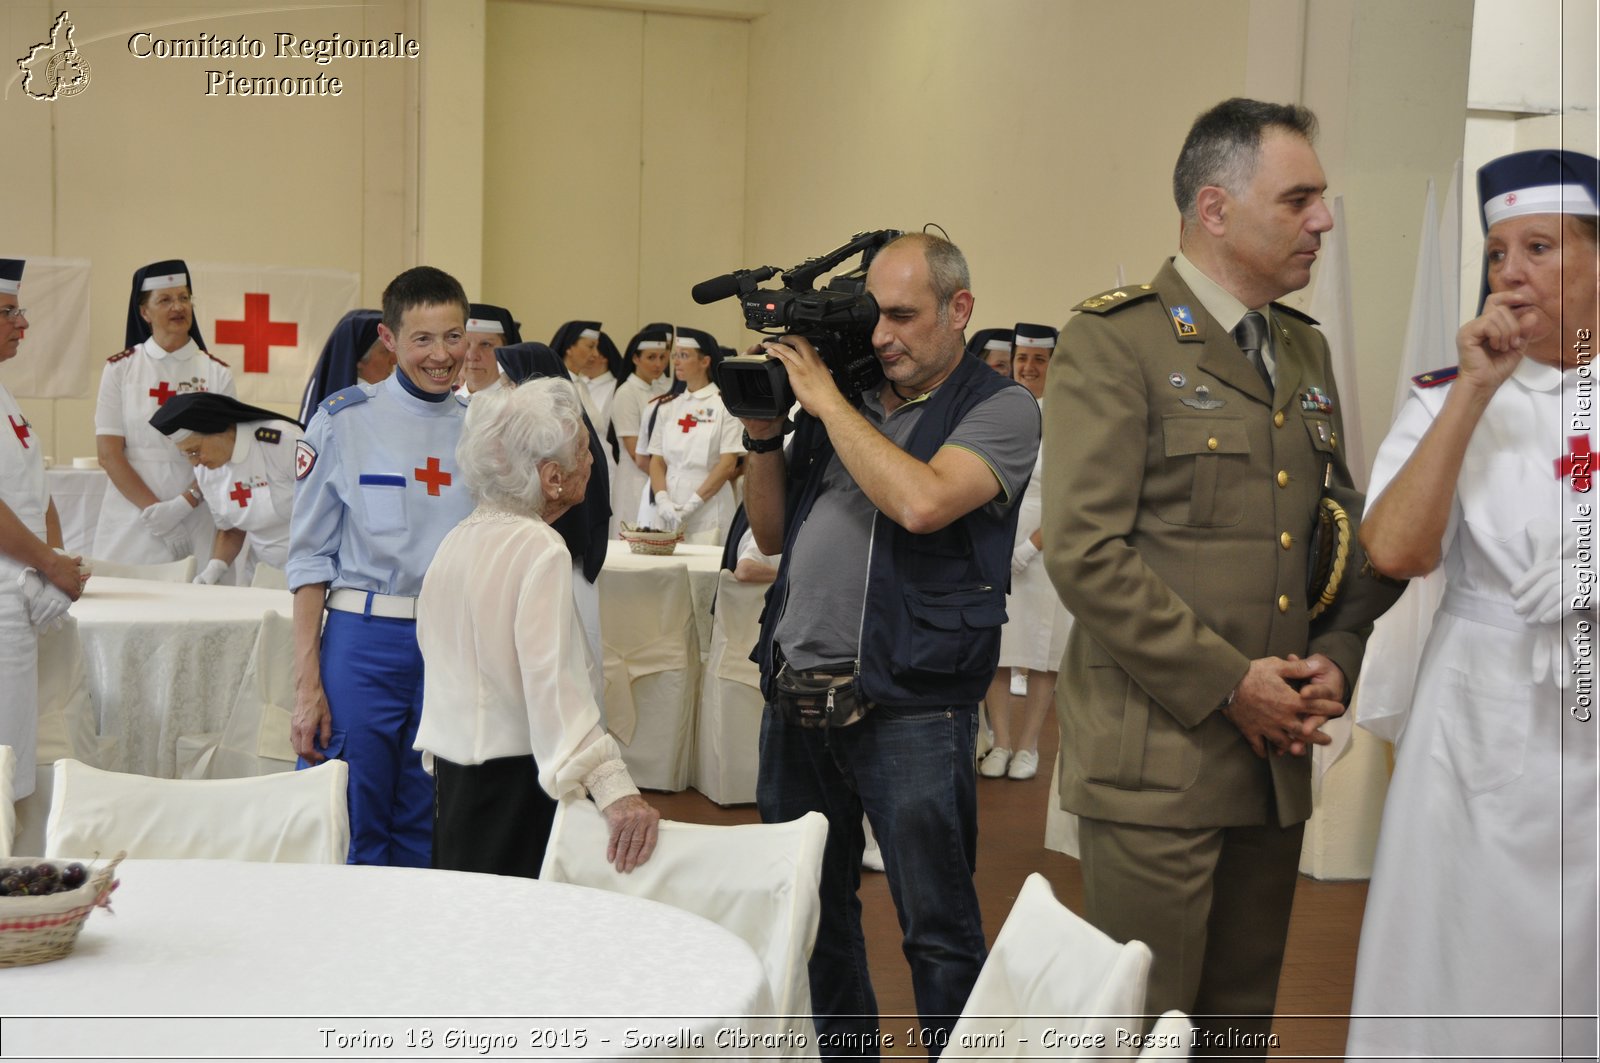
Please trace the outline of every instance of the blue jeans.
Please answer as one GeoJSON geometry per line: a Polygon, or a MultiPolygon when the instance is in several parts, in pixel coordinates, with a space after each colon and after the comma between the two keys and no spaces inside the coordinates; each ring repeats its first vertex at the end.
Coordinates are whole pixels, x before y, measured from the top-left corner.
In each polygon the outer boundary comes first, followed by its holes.
{"type": "Polygon", "coordinates": [[[903,934],[902,949],[911,967],[913,988],[930,1058],[937,1058],[987,955],[974,879],[977,849],[977,810],[975,773],[976,705],[909,710],[880,706],[858,724],[840,729],[805,729],[785,723],[780,711],[769,703],[762,722],[757,801],[764,822],[786,822],[814,810],[825,814],[829,822],[820,887],[820,922],[808,972],[822,1058],[877,1057],[878,1013],[868,968],[858,893],[864,844],[863,812],[878,841],[903,934]]]}

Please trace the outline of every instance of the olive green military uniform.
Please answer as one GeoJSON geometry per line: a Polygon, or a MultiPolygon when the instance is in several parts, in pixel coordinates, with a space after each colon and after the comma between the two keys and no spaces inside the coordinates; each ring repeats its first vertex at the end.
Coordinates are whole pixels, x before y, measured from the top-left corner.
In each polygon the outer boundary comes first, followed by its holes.
{"type": "Polygon", "coordinates": [[[1367,633],[1308,620],[1308,545],[1325,482],[1348,487],[1340,406],[1326,342],[1308,317],[1274,303],[1267,318],[1277,366],[1273,393],[1225,329],[1215,322],[1169,262],[1151,284],[1126,286],[1085,300],[1065,329],[1047,383],[1043,536],[1046,569],[1075,621],[1056,694],[1063,735],[1062,807],[1081,816],[1089,919],[1118,940],[1143,939],[1155,953],[1148,1009],[1265,1014],[1257,1023],[1218,1019],[1213,1027],[1265,1033],[1270,1025],[1304,822],[1311,814],[1310,757],[1256,756],[1243,736],[1219,711],[1255,658],[1323,653],[1354,683],[1367,633]]]}

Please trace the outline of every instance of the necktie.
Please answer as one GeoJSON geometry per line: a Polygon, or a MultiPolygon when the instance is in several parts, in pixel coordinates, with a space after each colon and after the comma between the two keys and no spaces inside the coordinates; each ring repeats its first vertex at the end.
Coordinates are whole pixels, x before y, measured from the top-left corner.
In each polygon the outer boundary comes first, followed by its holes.
{"type": "Polygon", "coordinates": [[[1269,391],[1273,390],[1274,382],[1261,354],[1267,335],[1267,330],[1264,318],[1258,311],[1247,312],[1232,332],[1235,341],[1264,381],[1269,391]]]}

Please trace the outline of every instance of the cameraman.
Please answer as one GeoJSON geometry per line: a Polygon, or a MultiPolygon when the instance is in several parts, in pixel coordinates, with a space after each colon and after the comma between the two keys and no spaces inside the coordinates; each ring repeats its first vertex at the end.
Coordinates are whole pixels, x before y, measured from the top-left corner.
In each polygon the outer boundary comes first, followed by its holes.
{"type": "Polygon", "coordinates": [[[765,611],[756,650],[765,701],[757,803],[764,821],[782,823],[816,809],[830,820],[820,888],[821,917],[809,972],[822,1056],[876,1052],[878,1029],[857,897],[863,849],[862,812],[880,841],[931,1056],[937,1057],[987,954],[972,875],[977,853],[975,762],[976,708],[996,665],[1018,500],[1031,472],[1040,439],[1039,408],[1027,391],[964,354],[964,330],[974,306],[966,260],[952,242],[927,234],[911,234],[887,244],[870,265],[865,285],[881,311],[871,339],[886,380],[858,396],[844,396],[810,342],[793,336],[763,346],[783,364],[801,408],[787,459],[781,444],[782,420],[746,419],[747,510],[758,548],[784,556],[765,611]]]}

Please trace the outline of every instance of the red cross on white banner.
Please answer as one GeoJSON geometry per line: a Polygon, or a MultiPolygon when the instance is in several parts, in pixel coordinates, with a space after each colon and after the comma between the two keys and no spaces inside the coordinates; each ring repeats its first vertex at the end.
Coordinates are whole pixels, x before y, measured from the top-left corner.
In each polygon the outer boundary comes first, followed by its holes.
{"type": "Polygon", "coordinates": [[[679,421],[675,423],[682,428],[684,434],[689,433],[699,422],[692,413],[686,415],[679,421]]]}
{"type": "Polygon", "coordinates": [[[440,493],[440,487],[450,485],[452,481],[452,474],[441,470],[440,461],[437,457],[428,457],[426,468],[420,467],[414,469],[415,478],[421,483],[426,484],[429,495],[437,497],[440,493]]]}
{"type": "Polygon", "coordinates": [[[230,492],[229,498],[237,502],[241,508],[247,508],[253,490],[247,485],[236,481],[234,485],[234,490],[230,492]]]}
{"type": "Polygon", "coordinates": [[[244,320],[217,320],[215,328],[216,342],[220,344],[238,344],[244,347],[243,372],[248,373],[268,373],[270,348],[274,346],[298,346],[298,325],[294,322],[275,322],[270,319],[270,293],[245,293],[244,298],[244,320]]]}
{"type": "Polygon", "coordinates": [[[1575,435],[1569,437],[1568,443],[1571,452],[1554,461],[1557,479],[1565,479],[1570,477],[1573,490],[1580,493],[1588,493],[1591,489],[1594,470],[1593,460],[1594,456],[1587,435],[1575,435]]]}
{"type": "Polygon", "coordinates": [[[165,381],[161,381],[158,387],[149,389],[148,394],[158,399],[158,406],[162,406],[171,398],[175,396],[178,392],[172,390],[169,384],[165,381]]]}
{"type": "Polygon", "coordinates": [[[25,419],[19,422],[15,417],[8,415],[8,419],[14,432],[25,450],[29,448],[28,439],[30,425],[25,419]]]}

